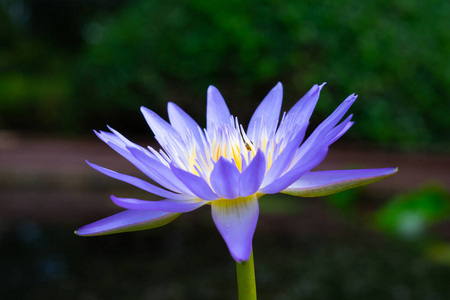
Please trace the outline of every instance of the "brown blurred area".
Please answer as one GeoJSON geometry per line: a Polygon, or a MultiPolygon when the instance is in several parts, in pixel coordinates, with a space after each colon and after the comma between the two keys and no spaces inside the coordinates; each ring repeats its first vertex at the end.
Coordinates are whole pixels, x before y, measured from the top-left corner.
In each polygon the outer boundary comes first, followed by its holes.
{"type": "MultiPolygon", "coordinates": [[[[86,160],[119,172],[145,178],[143,174],[129,162],[95,137],[66,139],[62,138],[32,138],[11,134],[4,134],[0,140],[0,218],[4,220],[29,219],[50,222],[76,221],[81,223],[85,220],[107,215],[118,210],[109,200],[109,191],[128,191],[136,188],[103,175],[89,167],[84,161],[86,160]]],[[[364,187],[365,192],[376,195],[376,199],[388,199],[393,196],[429,184],[441,184],[450,189],[450,157],[443,155],[437,155],[418,153],[406,153],[385,151],[372,151],[356,145],[332,146],[326,159],[316,170],[398,167],[400,171],[393,176],[380,182],[364,187]]],[[[150,144],[155,147],[153,138],[147,140],[141,139],[137,142],[143,146],[150,144]]],[[[153,199],[154,195],[146,193],[144,199],[153,199]]]]}

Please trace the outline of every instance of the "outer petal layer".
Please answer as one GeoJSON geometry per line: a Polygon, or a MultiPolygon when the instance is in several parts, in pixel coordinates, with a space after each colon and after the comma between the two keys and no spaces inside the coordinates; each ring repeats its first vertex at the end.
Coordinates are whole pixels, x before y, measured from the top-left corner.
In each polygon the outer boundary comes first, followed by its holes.
{"type": "Polygon", "coordinates": [[[299,162],[289,171],[276,180],[261,189],[260,188],[260,192],[268,194],[275,194],[281,192],[291,185],[299,178],[303,175],[308,172],[322,162],[326,155],[328,148],[319,150],[316,154],[311,156],[303,162],[301,161],[299,162]]]}
{"type": "Polygon", "coordinates": [[[233,258],[238,262],[248,261],[252,248],[252,241],[258,218],[259,212],[258,200],[256,196],[249,196],[251,197],[240,198],[229,200],[220,200],[211,202],[213,219],[218,229],[225,241],[233,258]]]}
{"type": "Polygon", "coordinates": [[[181,194],[174,193],[170,191],[165,190],[161,188],[151,184],[141,179],[132,176],[119,173],[114,171],[94,164],[86,161],[91,167],[104,174],[113,178],[133,185],[144,190],[159,196],[167,198],[179,200],[192,199],[192,196],[181,194]]]}
{"type": "Polygon", "coordinates": [[[84,226],[75,231],[75,234],[82,236],[90,236],[105,235],[124,232],[135,231],[150,229],[162,226],[176,219],[181,213],[171,213],[158,211],[142,210],[127,210],[116,214],[84,226]]]}
{"type": "Polygon", "coordinates": [[[384,168],[382,169],[371,169],[349,170],[343,170],[323,171],[311,172],[304,175],[298,180],[281,192],[287,194],[305,197],[313,197],[324,196],[332,194],[352,188],[361,186],[375,182],[386,178],[394,174],[398,171],[398,168],[384,168]]]}
{"type": "Polygon", "coordinates": [[[171,140],[175,138],[178,138],[178,132],[168,123],[154,112],[147,108],[142,106],[141,111],[145,118],[149,126],[155,135],[155,137],[165,139],[171,140]]]}
{"type": "Polygon", "coordinates": [[[189,212],[198,208],[206,204],[208,202],[199,200],[193,201],[179,201],[168,199],[161,200],[157,201],[153,201],[143,200],[131,198],[119,198],[111,195],[111,199],[115,204],[119,206],[127,209],[138,210],[153,210],[169,212],[173,212],[180,213],[189,212]]]}

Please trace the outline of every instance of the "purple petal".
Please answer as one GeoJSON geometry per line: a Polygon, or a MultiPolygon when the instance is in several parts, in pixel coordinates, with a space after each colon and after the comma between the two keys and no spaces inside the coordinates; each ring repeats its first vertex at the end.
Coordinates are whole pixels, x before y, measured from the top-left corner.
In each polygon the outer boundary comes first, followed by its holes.
{"type": "Polygon", "coordinates": [[[249,123],[247,134],[249,138],[253,141],[258,139],[263,126],[266,127],[269,134],[273,131],[275,131],[278,124],[282,102],[283,92],[282,84],[279,82],[268,94],[263,100],[258,107],[254,113],[249,123]]]}
{"type": "Polygon", "coordinates": [[[345,129],[348,128],[352,127],[347,125],[354,122],[351,122],[352,114],[350,114],[346,119],[329,131],[327,135],[322,137],[320,141],[316,141],[315,144],[320,145],[325,145],[329,146],[330,145],[335,141],[343,134],[345,133],[345,129]]]}
{"type": "Polygon", "coordinates": [[[128,147],[136,148],[145,150],[146,149],[137,144],[132,142],[129,140],[119,132],[111,127],[112,126],[107,126],[110,131],[116,136],[117,140],[123,143],[123,148],[128,147]]]}
{"type": "Polygon", "coordinates": [[[354,123],[353,121],[349,121],[341,131],[329,142],[330,146],[332,144],[348,131],[352,126],[354,123]]]}
{"type": "Polygon", "coordinates": [[[321,90],[326,83],[322,83],[320,86],[316,84],[291,108],[287,114],[287,118],[288,117],[294,116],[302,120],[300,122],[309,122],[309,120],[319,99],[320,93],[321,90]]]}
{"type": "Polygon", "coordinates": [[[155,135],[155,137],[161,140],[170,140],[175,139],[180,136],[177,131],[167,122],[155,113],[149,109],[142,106],[141,111],[145,118],[149,126],[155,135]]]}
{"type": "Polygon", "coordinates": [[[138,178],[128,175],[122,174],[86,161],[91,167],[104,174],[118,180],[128,183],[151,193],[165,198],[180,200],[192,199],[192,196],[174,193],[163,189],[138,178]]]}
{"type": "Polygon", "coordinates": [[[249,259],[252,248],[252,241],[258,218],[259,212],[259,207],[256,195],[251,197],[241,198],[233,200],[220,200],[211,202],[212,210],[212,217],[218,229],[225,241],[231,254],[236,261],[239,262],[247,261],[249,259]]]}
{"type": "Polygon", "coordinates": [[[230,119],[231,115],[227,106],[224,99],[218,90],[218,89],[213,86],[209,86],[207,93],[207,130],[211,130],[212,127],[218,127],[222,124],[230,124],[230,119]]]}
{"type": "Polygon", "coordinates": [[[208,202],[199,200],[193,201],[179,201],[170,199],[166,199],[157,201],[152,201],[135,199],[131,198],[119,198],[111,195],[111,200],[117,205],[124,208],[132,210],[153,210],[169,212],[173,212],[182,213],[189,212],[198,208],[206,204],[208,202]]]}
{"type": "Polygon", "coordinates": [[[398,168],[383,168],[381,169],[369,169],[347,170],[320,171],[307,173],[283,191],[282,193],[305,197],[313,197],[324,196],[346,190],[352,188],[361,186],[381,180],[393,175],[398,171],[398,168]]]}
{"type": "Polygon", "coordinates": [[[173,213],[157,211],[143,210],[127,210],[116,214],[84,226],[75,231],[75,234],[82,236],[87,236],[104,235],[124,232],[144,230],[163,226],[177,218],[181,214],[177,213],[173,213]]]}
{"type": "Polygon", "coordinates": [[[159,161],[148,156],[147,156],[146,152],[133,148],[127,148],[136,160],[140,162],[148,171],[147,173],[149,177],[164,186],[170,187],[170,189],[178,191],[188,195],[193,195],[187,187],[174,175],[172,170],[168,167],[159,161]]]}
{"type": "Polygon", "coordinates": [[[149,153],[146,149],[136,144],[131,142],[119,133],[113,129],[108,126],[108,127],[114,134],[107,132],[102,131],[98,132],[94,131],[97,136],[109,146],[118,153],[128,160],[140,170],[145,174],[150,177],[152,177],[148,173],[147,169],[138,161],[132,155],[127,148],[131,148],[140,149],[146,152],[148,155],[153,157],[153,154],[149,153]]]}
{"type": "Polygon", "coordinates": [[[178,131],[182,136],[187,136],[192,134],[197,142],[198,145],[203,145],[202,137],[201,136],[202,132],[201,129],[195,121],[185,112],[179,107],[175,104],[169,101],[168,106],[168,113],[170,122],[174,129],[178,131]]]}
{"type": "Polygon", "coordinates": [[[220,198],[231,199],[237,198],[239,194],[239,186],[238,184],[240,173],[234,162],[229,161],[223,157],[220,157],[218,161],[215,163],[214,168],[210,176],[210,181],[211,185],[215,192],[220,198]]]}
{"type": "MultiPolygon", "coordinates": [[[[125,147],[128,140],[123,140],[115,134],[108,132],[102,131],[98,131],[94,130],[94,132],[97,136],[99,138],[104,142],[107,144],[110,143],[112,143],[118,146],[123,149],[125,147]]],[[[131,141],[130,144],[132,144],[131,141]]]]}
{"type": "MultiPolygon", "coordinates": [[[[327,139],[327,137],[334,127],[346,113],[357,98],[353,93],[345,101],[324,121],[319,125],[300,147],[298,151],[294,160],[296,164],[299,160],[303,160],[305,155],[313,148],[317,147],[318,145],[331,144],[331,142],[335,140],[333,137],[327,139]]],[[[336,137],[340,133],[334,133],[336,137]]]]}
{"type": "Polygon", "coordinates": [[[134,165],[147,176],[165,188],[177,192],[188,194],[187,188],[182,189],[182,184],[178,181],[174,181],[173,179],[167,180],[161,174],[164,170],[168,168],[160,163],[153,154],[146,149],[129,141],[112,128],[108,127],[114,134],[106,132],[95,132],[98,136],[101,139],[108,144],[111,148],[124,157],[134,165]],[[156,171],[148,166],[151,161],[159,164],[156,171]],[[140,153],[140,159],[136,157],[133,153],[140,153]],[[179,184],[176,186],[173,184],[174,182],[179,184]]]}
{"type": "Polygon", "coordinates": [[[301,131],[290,141],[280,154],[275,160],[270,168],[267,172],[263,181],[263,185],[267,185],[271,183],[284,173],[289,166],[294,158],[298,148],[302,140],[303,133],[305,132],[301,131]]]}
{"type": "Polygon", "coordinates": [[[256,155],[250,163],[248,167],[244,170],[240,176],[239,181],[239,196],[244,197],[252,195],[257,192],[263,181],[265,175],[266,165],[265,157],[263,151],[259,149],[256,155]]]}
{"type": "Polygon", "coordinates": [[[311,135],[305,142],[304,145],[309,147],[311,143],[314,143],[316,139],[328,134],[328,133],[342,118],[349,109],[356,99],[358,97],[353,94],[347,97],[347,98],[335,111],[316,128],[311,135]]]}
{"type": "Polygon", "coordinates": [[[171,168],[175,176],[194,194],[199,198],[205,200],[215,200],[219,198],[212,190],[208,184],[203,178],[183,170],[178,168],[171,164],[171,168]]]}
{"type": "Polygon", "coordinates": [[[262,193],[269,194],[274,194],[279,192],[285,189],[298,179],[304,174],[308,172],[322,162],[326,156],[328,148],[324,148],[319,151],[310,157],[306,157],[305,160],[300,161],[285,174],[273,182],[264,187],[260,190],[262,193]]]}

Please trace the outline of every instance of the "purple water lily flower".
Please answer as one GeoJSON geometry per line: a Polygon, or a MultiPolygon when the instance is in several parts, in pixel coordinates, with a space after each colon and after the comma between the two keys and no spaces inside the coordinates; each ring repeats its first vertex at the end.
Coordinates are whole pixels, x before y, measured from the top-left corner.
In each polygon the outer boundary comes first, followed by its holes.
{"type": "Polygon", "coordinates": [[[259,214],[258,198],[266,194],[283,193],[305,197],[323,196],[383,179],[395,173],[397,168],[352,170],[310,171],[325,159],[329,146],[338,139],[352,126],[351,115],[340,121],[358,96],[351,95],[305,139],[305,132],[323,85],[316,85],[287,112],[279,120],[282,101],[282,86],[279,82],[267,95],[254,113],[246,130],[230,112],[220,92],[211,85],[207,92],[207,127],[203,129],[186,113],[174,103],[168,103],[169,123],[144,106],[141,110],[162,149],[158,151],[150,147],[144,148],[130,141],[113,129],[109,132],[96,132],[97,136],[134,165],[151,179],[152,183],[87,162],[90,166],[106,175],[128,183],[163,198],[160,202],[110,196],[113,202],[126,210],[80,228],[75,233],[83,236],[100,235],[154,228],[167,224],[183,213],[191,211],[205,205],[210,205],[214,222],[225,241],[233,258],[239,262],[248,261],[252,248],[252,241],[259,214]]]}

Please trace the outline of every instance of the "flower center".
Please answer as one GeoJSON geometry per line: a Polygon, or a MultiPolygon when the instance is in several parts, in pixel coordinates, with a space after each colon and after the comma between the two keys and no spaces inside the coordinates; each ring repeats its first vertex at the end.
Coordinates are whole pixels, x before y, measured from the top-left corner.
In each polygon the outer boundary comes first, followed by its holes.
{"type": "Polygon", "coordinates": [[[212,161],[217,162],[221,156],[222,157],[234,161],[239,171],[242,171],[243,165],[248,165],[256,154],[256,151],[252,143],[248,138],[243,130],[242,126],[238,125],[236,119],[236,125],[234,126],[226,124],[212,131],[210,135],[210,150],[212,161]]]}

